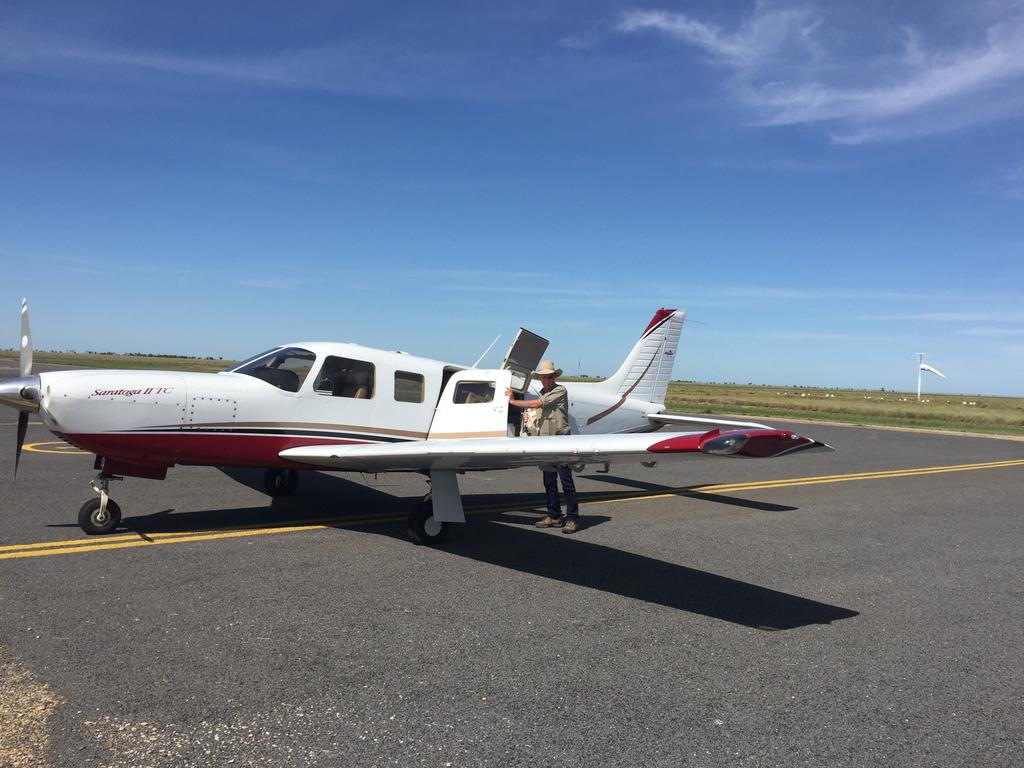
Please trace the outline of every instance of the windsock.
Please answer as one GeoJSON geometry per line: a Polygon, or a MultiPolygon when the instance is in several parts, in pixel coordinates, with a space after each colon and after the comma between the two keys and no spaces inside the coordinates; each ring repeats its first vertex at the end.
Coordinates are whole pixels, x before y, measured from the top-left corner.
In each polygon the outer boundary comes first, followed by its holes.
{"type": "Polygon", "coordinates": [[[946,378],[945,375],[935,368],[925,363],[920,363],[920,370],[932,373],[937,375],[943,378],[946,378]]]}

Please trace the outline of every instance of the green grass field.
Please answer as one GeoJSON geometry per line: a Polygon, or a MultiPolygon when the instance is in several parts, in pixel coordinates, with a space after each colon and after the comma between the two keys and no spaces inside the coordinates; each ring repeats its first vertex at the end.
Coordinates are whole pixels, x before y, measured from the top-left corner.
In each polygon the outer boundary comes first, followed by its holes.
{"type": "Polygon", "coordinates": [[[916,393],[760,386],[721,385],[684,382],[671,382],[666,403],[668,410],[690,413],[739,414],[753,416],[802,419],[857,424],[924,428],[993,434],[1024,435],[1024,399],[967,395],[922,395],[922,402],[917,402],[916,393]]]}
{"type": "MultiPolygon", "coordinates": [[[[33,364],[79,366],[88,368],[173,370],[203,372],[217,372],[229,367],[234,361],[212,358],[197,358],[173,356],[125,355],[106,353],[81,353],[34,351],[33,356],[33,364]]],[[[19,360],[19,352],[14,350],[0,350],[0,359],[19,360]]]]}
{"type": "MultiPolygon", "coordinates": [[[[699,414],[738,415],[763,418],[798,419],[856,424],[922,428],[993,434],[1024,436],[1024,399],[1018,398],[965,395],[924,395],[921,403],[917,402],[915,393],[743,385],[729,385],[674,381],[670,384],[666,405],[670,411],[699,414]]],[[[33,359],[38,363],[103,368],[180,370],[184,371],[215,372],[229,367],[233,361],[203,358],[36,352],[33,359]]],[[[0,357],[17,361],[18,351],[0,349],[0,357]]]]}

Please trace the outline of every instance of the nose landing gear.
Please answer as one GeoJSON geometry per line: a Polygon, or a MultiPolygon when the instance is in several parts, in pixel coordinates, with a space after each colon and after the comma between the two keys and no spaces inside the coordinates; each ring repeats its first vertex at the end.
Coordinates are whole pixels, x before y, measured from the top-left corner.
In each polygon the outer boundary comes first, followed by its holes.
{"type": "Polygon", "coordinates": [[[91,487],[100,497],[86,501],[79,510],[78,523],[84,532],[91,535],[101,535],[113,532],[121,521],[121,511],[119,505],[108,497],[108,487],[111,480],[123,480],[123,478],[100,473],[92,482],[91,487]]]}

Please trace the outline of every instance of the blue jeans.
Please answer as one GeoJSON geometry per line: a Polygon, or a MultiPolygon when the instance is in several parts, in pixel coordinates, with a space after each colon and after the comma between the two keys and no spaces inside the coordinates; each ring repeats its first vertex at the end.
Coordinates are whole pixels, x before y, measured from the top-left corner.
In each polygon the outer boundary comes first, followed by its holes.
{"type": "Polygon", "coordinates": [[[565,465],[557,467],[557,471],[543,470],[543,479],[546,495],[548,516],[558,520],[561,516],[561,511],[558,488],[558,481],[560,477],[566,503],[566,517],[570,519],[579,519],[579,511],[576,491],[570,466],[565,465]]]}

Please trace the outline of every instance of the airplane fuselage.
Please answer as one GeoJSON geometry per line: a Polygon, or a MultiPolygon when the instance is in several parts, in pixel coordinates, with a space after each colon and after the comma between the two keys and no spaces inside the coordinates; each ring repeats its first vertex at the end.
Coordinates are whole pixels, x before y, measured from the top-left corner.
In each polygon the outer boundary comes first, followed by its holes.
{"type": "MultiPolygon", "coordinates": [[[[179,464],[230,466],[294,467],[278,454],[296,446],[503,436],[509,434],[509,411],[504,392],[509,383],[507,370],[465,368],[436,360],[355,345],[318,342],[283,346],[259,358],[226,372],[211,373],[123,370],[90,370],[40,373],[39,415],[47,429],[69,442],[106,459],[116,473],[161,478],[167,467],[179,464]],[[342,379],[365,378],[362,389],[342,379]]],[[[645,414],[658,412],[660,406],[598,391],[590,383],[567,383],[574,434],[645,431],[653,429],[645,414]]]]}

